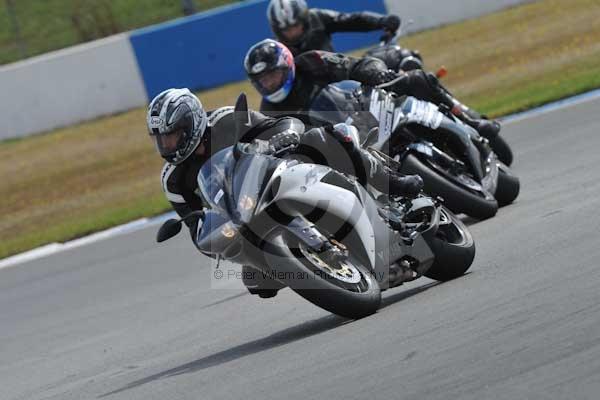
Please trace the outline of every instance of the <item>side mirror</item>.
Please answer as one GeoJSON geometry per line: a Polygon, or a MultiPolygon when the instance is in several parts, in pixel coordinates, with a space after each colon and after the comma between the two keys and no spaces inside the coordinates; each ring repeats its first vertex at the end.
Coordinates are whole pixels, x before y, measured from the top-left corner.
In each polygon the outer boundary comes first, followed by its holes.
{"type": "Polygon", "coordinates": [[[156,240],[159,243],[163,242],[177,235],[181,231],[182,227],[182,221],[175,219],[169,219],[161,226],[157,234],[156,240]]]}

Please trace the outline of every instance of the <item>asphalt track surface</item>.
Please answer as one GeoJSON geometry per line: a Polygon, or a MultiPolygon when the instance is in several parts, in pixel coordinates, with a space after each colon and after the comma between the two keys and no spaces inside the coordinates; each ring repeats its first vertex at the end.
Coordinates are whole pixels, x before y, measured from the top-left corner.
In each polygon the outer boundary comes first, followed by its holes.
{"type": "Polygon", "coordinates": [[[503,132],[516,151],[515,171],[521,177],[523,190],[518,202],[500,211],[494,219],[470,225],[479,251],[469,275],[441,285],[425,279],[384,293],[384,306],[375,316],[351,322],[316,308],[287,289],[274,299],[264,300],[246,294],[235,279],[212,280],[210,263],[196,254],[186,234],[160,246],[153,242],[156,227],[55,255],[0,271],[0,399],[315,399],[600,399],[600,172],[600,101],[593,101],[507,125],[503,132]]]}

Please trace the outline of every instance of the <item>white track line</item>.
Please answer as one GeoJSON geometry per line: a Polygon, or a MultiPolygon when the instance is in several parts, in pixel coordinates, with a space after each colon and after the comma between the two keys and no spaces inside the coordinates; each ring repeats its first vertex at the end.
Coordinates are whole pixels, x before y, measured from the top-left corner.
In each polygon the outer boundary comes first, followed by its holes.
{"type": "Polygon", "coordinates": [[[502,123],[509,124],[532,118],[557,111],[561,109],[568,108],[600,98],[600,89],[592,91],[547,104],[534,109],[514,114],[501,118],[502,123]]]}
{"type": "Polygon", "coordinates": [[[84,246],[100,241],[114,237],[138,231],[142,229],[161,224],[168,219],[176,217],[174,211],[154,218],[144,218],[133,221],[129,223],[98,232],[88,236],[63,243],[53,243],[22,253],[0,260],[0,270],[6,268],[31,261],[46,257],[53,254],[84,246]]]}
{"type": "MultiPolygon", "coordinates": [[[[154,218],[144,218],[78,239],[64,243],[53,243],[19,254],[0,260],[0,270],[6,268],[42,258],[61,252],[90,244],[113,237],[135,232],[152,226],[156,226],[161,224],[168,219],[176,217],[174,211],[154,218]]],[[[501,119],[504,124],[512,124],[526,119],[533,118],[562,109],[570,107],[600,98],[600,89],[555,102],[527,111],[508,116],[501,119]]]]}

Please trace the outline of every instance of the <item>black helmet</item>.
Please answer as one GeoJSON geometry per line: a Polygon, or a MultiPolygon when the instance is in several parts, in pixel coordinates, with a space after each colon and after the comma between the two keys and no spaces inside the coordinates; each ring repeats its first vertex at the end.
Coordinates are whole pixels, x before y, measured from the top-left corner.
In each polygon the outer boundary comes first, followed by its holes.
{"type": "Polygon", "coordinates": [[[175,165],[182,163],[194,152],[202,140],[207,126],[207,115],[199,99],[187,89],[168,89],[155,97],[149,105],[147,117],[147,124],[150,135],[154,140],[159,153],[169,163],[175,165]]]}
{"type": "Polygon", "coordinates": [[[276,103],[281,102],[286,99],[293,88],[295,77],[295,65],[294,58],[290,50],[283,44],[271,39],[266,39],[252,46],[245,57],[244,67],[248,76],[252,83],[266,101],[276,103]]]}
{"type": "Polygon", "coordinates": [[[268,7],[267,16],[272,29],[277,38],[282,41],[291,46],[295,45],[301,42],[305,33],[307,28],[308,16],[309,10],[305,0],[271,0],[268,7]],[[295,26],[302,26],[303,32],[297,37],[293,39],[286,38],[283,32],[287,29],[295,26]]]}

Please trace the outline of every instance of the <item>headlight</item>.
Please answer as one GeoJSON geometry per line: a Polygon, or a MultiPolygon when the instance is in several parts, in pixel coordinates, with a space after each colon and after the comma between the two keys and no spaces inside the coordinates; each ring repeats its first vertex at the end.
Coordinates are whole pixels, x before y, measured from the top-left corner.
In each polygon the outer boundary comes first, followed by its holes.
{"type": "Polygon", "coordinates": [[[222,227],[221,232],[223,236],[229,239],[233,238],[236,234],[237,233],[234,227],[229,223],[227,223],[222,227]]]}

